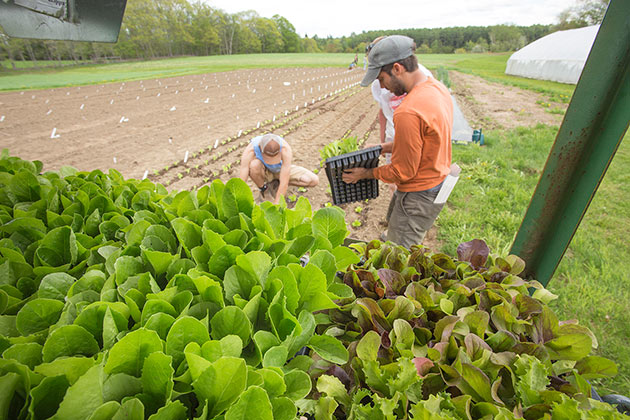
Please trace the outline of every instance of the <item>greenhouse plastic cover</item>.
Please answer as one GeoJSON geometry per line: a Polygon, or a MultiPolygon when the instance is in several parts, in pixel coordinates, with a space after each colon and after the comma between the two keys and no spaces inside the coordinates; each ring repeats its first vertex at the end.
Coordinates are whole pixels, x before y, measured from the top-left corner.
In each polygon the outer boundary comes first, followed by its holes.
{"type": "Polygon", "coordinates": [[[598,25],[588,27],[556,32],[548,35],[535,41],[512,54],[507,63],[506,74],[544,80],[548,80],[572,84],[576,84],[579,78],[600,26],[598,25]]]}
{"type": "Polygon", "coordinates": [[[461,110],[457,104],[455,97],[451,95],[453,106],[453,118],[452,141],[455,142],[472,142],[473,131],[461,110]]]}

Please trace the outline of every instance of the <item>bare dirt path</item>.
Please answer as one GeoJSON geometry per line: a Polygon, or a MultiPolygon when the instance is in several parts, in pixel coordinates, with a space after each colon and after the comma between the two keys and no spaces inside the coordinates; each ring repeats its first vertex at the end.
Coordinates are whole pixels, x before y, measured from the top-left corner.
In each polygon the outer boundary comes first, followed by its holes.
{"type": "MultiPolygon", "coordinates": [[[[141,178],[146,175],[151,180],[165,184],[171,190],[189,189],[201,186],[216,178],[224,181],[236,175],[242,149],[253,136],[271,131],[284,137],[293,146],[295,163],[319,172],[320,185],[305,191],[291,186],[286,197],[307,196],[314,210],[325,206],[331,199],[325,172],[320,166],[319,150],[330,141],[346,136],[356,136],[373,144],[378,142],[377,108],[368,89],[358,86],[364,71],[333,68],[294,68],[245,70],[161,79],[37,91],[0,93],[0,148],[8,148],[11,154],[30,160],[42,160],[45,170],[55,170],[67,164],[83,170],[115,168],[126,177],[141,178]]],[[[452,91],[472,127],[487,129],[534,125],[538,123],[559,124],[562,116],[548,113],[536,101],[547,100],[539,94],[485,81],[478,77],[451,71],[452,91]]],[[[351,236],[364,240],[376,239],[385,230],[384,221],[391,191],[382,184],[380,196],[368,202],[344,205],[348,225],[357,219],[361,221],[361,227],[351,227],[351,236]]],[[[437,250],[436,230],[432,229],[425,240],[426,245],[437,250]]]]}
{"type": "MultiPolygon", "coordinates": [[[[486,129],[505,128],[510,129],[519,126],[534,126],[539,123],[551,125],[560,125],[563,115],[547,112],[537,101],[548,102],[548,99],[539,93],[497,83],[489,82],[478,76],[453,71],[449,71],[449,77],[452,83],[452,90],[462,111],[472,127],[486,129]]],[[[554,107],[566,110],[567,104],[553,103],[554,107]]]]}

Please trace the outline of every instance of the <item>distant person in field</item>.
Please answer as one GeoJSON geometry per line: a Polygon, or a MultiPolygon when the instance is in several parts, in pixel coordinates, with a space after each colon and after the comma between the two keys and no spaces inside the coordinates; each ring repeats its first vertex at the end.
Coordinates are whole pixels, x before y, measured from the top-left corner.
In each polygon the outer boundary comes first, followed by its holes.
{"type": "Polygon", "coordinates": [[[271,201],[275,204],[279,203],[280,197],[286,194],[289,185],[301,187],[313,187],[318,185],[319,179],[317,175],[305,168],[292,164],[293,154],[291,147],[282,137],[274,134],[266,134],[252,139],[246,148],[241,159],[239,178],[245,181],[250,177],[260,191],[261,199],[271,201]]]}
{"type": "Polygon", "coordinates": [[[350,71],[351,70],[355,68],[357,68],[356,67],[358,63],[358,56],[355,52],[355,56],[353,60],[349,66],[350,71]]]}
{"type": "Polygon", "coordinates": [[[393,113],[394,131],[394,141],[383,143],[382,153],[391,153],[391,163],[375,168],[355,168],[344,171],[343,180],[348,183],[355,183],[362,179],[376,179],[396,185],[397,189],[391,200],[387,214],[388,228],[386,239],[407,247],[421,243],[444,205],[433,203],[446,177],[450,173],[451,159],[451,137],[453,121],[453,105],[447,88],[433,77],[429,77],[420,70],[415,53],[415,42],[406,36],[394,35],[382,39],[371,48],[368,57],[368,70],[360,85],[367,86],[378,80],[380,85],[396,96],[406,95],[393,113]]]}

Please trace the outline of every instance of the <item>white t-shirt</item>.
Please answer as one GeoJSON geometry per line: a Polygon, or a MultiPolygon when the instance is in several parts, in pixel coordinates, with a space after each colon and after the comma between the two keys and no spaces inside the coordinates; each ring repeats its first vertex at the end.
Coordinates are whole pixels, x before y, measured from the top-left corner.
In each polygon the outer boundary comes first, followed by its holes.
{"type": "MultiPolygon", "coordinates": [[[[372,94],[375,100],[379,105],[386,119],[385,142],[391,142],[394,138],[394,132],[393,115],[394,111],[400,104],[405,95],[399,96],[395,96],[393,93],[386,89],[381,87],[377,78],[372,84],[371,87],[372,94]]],[[[427,68],[420,64],[419,63],[419,68],[423,73],[429,77],[434,77],[427,68]]]]}

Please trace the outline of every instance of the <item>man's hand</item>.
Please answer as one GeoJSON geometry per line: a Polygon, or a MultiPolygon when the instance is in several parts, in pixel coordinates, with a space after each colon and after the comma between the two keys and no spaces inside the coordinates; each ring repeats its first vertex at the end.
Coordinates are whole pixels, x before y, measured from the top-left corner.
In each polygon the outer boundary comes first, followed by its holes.
{"type": "Polygon", "coordinates": [[[378,146],[381,146],[385,143],[380,143],[376,144],[365,144],[361,147],[364,149],[366,149],[378,146]]]}
{"type": "Polygon", "coordinates": [[[351,184],[356,184],[359,180],[364,179],[368,179],[373,178],[372,169],[362,168],[353,168],[345,170],[342,176],[342,180],[346,183],[351,184]]]}
{"type": "Polygon", "coordinates": [[[385,143],[373,144],[364,144],[363,146],[364,150],[372,147],[381,146],[382,149],[381,149],[380,153],[383,154],[387,153],[391,153],[393,149],[393,142],[383,142],[385,143]]]}

